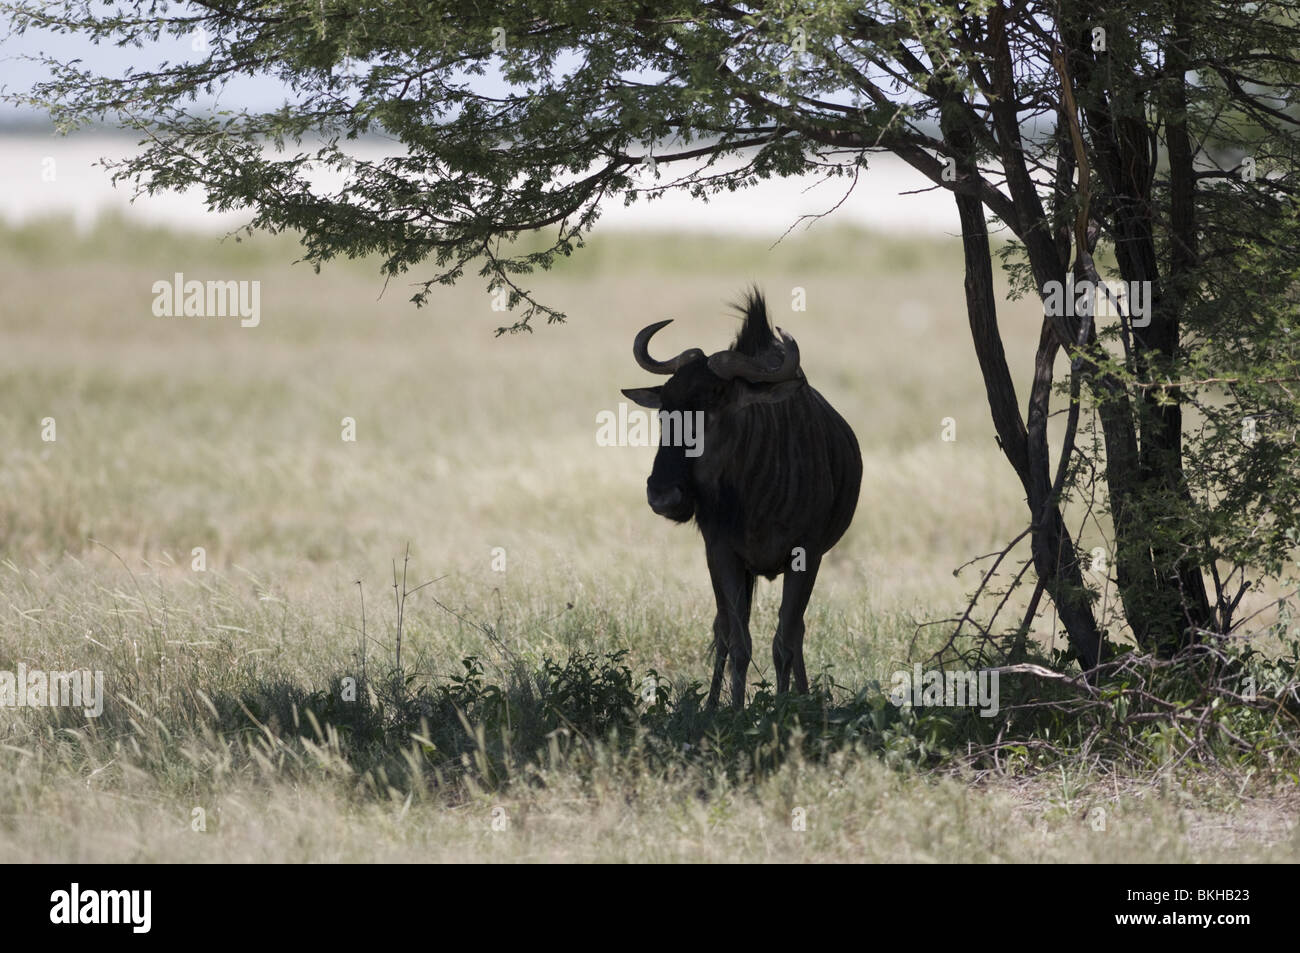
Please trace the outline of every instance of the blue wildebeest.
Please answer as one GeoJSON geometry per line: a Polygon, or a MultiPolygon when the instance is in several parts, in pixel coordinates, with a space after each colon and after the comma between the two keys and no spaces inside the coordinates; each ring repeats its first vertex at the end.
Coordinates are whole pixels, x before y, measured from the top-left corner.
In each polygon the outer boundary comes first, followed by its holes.
{"type": "Polygon", "coordinates": [[[797,691],[808,691],[803,655],[804,615],[823,556],[848,528],[856,507],[862,475],[861,455],[851,427],[806,380],[795,340],[779,328],[774,336],[762,295],[754,289],[740,307],[744,321],[732,347],[709,356],[694,347],[665,362],[649,357],[648,342],[669,320],[649,325],[636,336],[632,350],[639,367],[651,373],[672,376],[660,387],[625,389],[623,394],[642,406],[661,411],[661,441],[647,485],[647,499],[653,512],[680,523],[694,518],[702,535],[717,606],[714,628],[715,661],[708,705],[717,706],[725,664],[730,657],[732,706],[742,708],[751,650],[749,622],[755,577],[785,575],[773,654],[778,692],[788,691],[792,673],[797,691]],[[674,411],[703,421],[702,446],[667,438],[684,430],[670,426],[674,411]]]}

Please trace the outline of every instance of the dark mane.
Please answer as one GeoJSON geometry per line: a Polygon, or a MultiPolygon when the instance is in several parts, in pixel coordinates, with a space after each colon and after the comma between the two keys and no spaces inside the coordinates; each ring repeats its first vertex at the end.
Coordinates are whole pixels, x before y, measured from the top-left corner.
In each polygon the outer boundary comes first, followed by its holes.
{"type": "Polygon", "coordinates": [[[733,351],[752,356],[756,356],[778,345],[770,324],[763,294],[754,286],[746,295],[745,299],[733,306],[744,316],[741,328],[731,347],[733,351]]]}

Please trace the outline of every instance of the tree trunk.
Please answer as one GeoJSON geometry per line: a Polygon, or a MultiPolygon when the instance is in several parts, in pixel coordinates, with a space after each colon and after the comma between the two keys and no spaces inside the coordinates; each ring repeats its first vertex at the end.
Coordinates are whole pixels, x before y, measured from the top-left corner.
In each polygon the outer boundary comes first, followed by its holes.
{"type": "Polygon", "coordinates": [[[1050,393],[1055,347],[1053,333],[1045,324],[1043,339],[1053,341],[1051,346],[1040,345],[1028,429],[1021,418],[997,323],[990,248],[983,207],[978,198],[955,193],[963,232],[966,300],[972,336],[1000,445],[1027,492],[1031,516],[1031,548],[1035,569],[1047,593],[1051,596],[1082,669],[1091,670],[1099,661],[1101,638],[1084,586],[1076,548],[1064,524],[1051,483],[1046,440],[1047,402],[1050,393]]]}
{"type": "MultiPolygon", "coordinates": [[[[1170,506],[1192,501],[1183,468],[1181,403],[1175,390],[1172,403],[1160,403],[1153,387],[1134,403],[1126,394],[1103,392],[1100,414],[1107,452],[1106,472],[1115,532],[1117,583],[1127,618],[1140,646],[1166,656],[1194,640],[1198,631],[1209,626],[1213,617],[1201,567],[1186,555],[1197,543],[1175,527],[1171,535],[1167,516],[1170,506]],[[1166,520],[1156,533],[1151,532],[1161,516],[1166,520]]],[[[1180,322],[1186,287],[1194,278],[1197,249],[1194,209],[1195,179],[1185,115],[1186,100],[1187,24],[1176,16],[1177,28],[1168,48],[1165,73],[1160,86],[1170,167],[1171,203],[1169,214],[1172,237],[1168,274],[1162,282],[1155,241],[1153,191],[1157,151],[1149,118],[1139,110],[1131,115],[1115,115],[1105,94],[1094,93],[1083,109],[1106,198],[1097,212],[1111,225],[1121,277],[1127,282],[1150,282],[1150,325],[1131,329],[1132,363],[1139,380],[1162,380],[1172,373],[1180,345],[1180,322]]],[[[1082,31],[1070,57],[1080,88],[1095,87],[1101,76],[1082,31]]]]}

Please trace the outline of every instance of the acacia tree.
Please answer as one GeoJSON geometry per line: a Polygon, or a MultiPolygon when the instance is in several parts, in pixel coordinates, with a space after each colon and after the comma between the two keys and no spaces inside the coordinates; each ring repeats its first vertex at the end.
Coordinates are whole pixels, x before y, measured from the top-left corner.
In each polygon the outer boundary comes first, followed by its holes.
{"type": "Polygon", "coordinates": [[[1145,649],[1166,655],[1208,633],[1227,633],[1250,582],[1282,573],[1298,539],[1296,294],[1297,84],[1300,80],[1300,23],[1296,4],[1211,0],[842,2],[838,0],[470,3],[404,0],[373,5],[349,0],[94,3],[28,1],[5,4],[16,30],[48,29],[129,47],[195,37],[196,56],[114,78],[48,59],[50,78],[16,99],[46,109],[61,129],[106,119],[142,133],[142,151],[114,171],[144,192],[200,186],[213,210],[249,207],[251,228],[299,231],[310,262],[377,253],[390,277],[432,262],[414,300],[474,267],[520,311],[512,331],[564,316],[533,297],[520,277],[580,248],[606,202],[680,189],[699,196],[808,172],[855,176],[874,152],[890,151],[954,197],[963,233],[968,322],[1000,447],[1025,491],[1037,591],[1050,595],[1085,670],[1103,655],[1103,630],[1062,505],[1072,490],[1101,488],[1113,529],[1113,562],[1124,622],[1145,649]],[[1022,411],[999,331],[990,218],[1015,236],[1004,258],[1016,293],[1052,297],[1065,284],[1115,277],[1148,293],[1145,312],[1100,321],[1082,296],[1073,310],[1046,306],[1029,392],[1022,411]],[[211,112],[193,104],[243,75],[273,77],[287,89],[282,109],[211,112]],[[400,142],[400,153],[376,162],[349,157],[345,141],[377,130],[400,142]],[[1064,449],[1053,464],[1047,438],[1053,395],[1063,390],[1068,413],[1064,449]],[[329,195],[311,188],[312,166],[345,171],[347,184],[329,195]],[[1053,379],[1060,353],[1070,357],[1068,381],[1053,379]],[[648,188],[638,174],[650,155],[657,176],[648,188]],[[538,230],[547,236],[541,247],[511,241],[538,230]]]}

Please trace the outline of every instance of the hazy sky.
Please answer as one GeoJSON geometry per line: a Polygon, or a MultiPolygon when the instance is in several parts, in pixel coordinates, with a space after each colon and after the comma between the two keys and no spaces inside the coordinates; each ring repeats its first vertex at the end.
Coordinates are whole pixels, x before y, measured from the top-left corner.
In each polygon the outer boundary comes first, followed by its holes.
{"type": "MultiPolygon", "coordinates": [[[[179,62],[194,56],[193,37],[172,38],[138,49],[133,47],[121,48],[106,44],[95,45],[84,37],[32,31],[20,36],[0,35],[0,84],[9,93],[25,91],[48,75],[44,66],[23,58],[43,55],[52,56],[64,62],[80,58],[84,67],[100,74],[121,75],[129,67],[140,69],[155,68],[164,61],[179,62]]],[[[238,76],[230,80],[222,94],[221,105],[226,108],[244,107],[259,111],[277,107],[285,100],[284,88],[275,78],[238,76]]],[[[39,114],[21,111],[7,102],[0,102],[0,121],[21,118],[38,118],[39,114]]],[[[495,80],[490,73],[475,80],[489,91],[504,91],[505,84],[495,80]]],[[[215,100],[199,97],[196,108],[211,107],[215,100]]]]}
{"type": "MultiPolygon", "coordinates": [[[[80,58],[86,68],[102,74],[121,75],[127,67],[154,68],[164,61],[183,61],[193,55],[191,38],[171,39],[139,49],[133,47],[123,48],[105,44],[95,45],[84,37],[32,32],[19,36],[0,36],[0,84],[9,92],[25,91],[48,75],[42,65],[22,59],[26,56],[49,55],[64,61],[80,58]]],[[[284,98],[282,86],[274,79],[237,77],[228,84],[221,101],[227,107],[244,106],[260,110],[278,106],[284,98]]],[[[6,101],[0,104],[0,117],[11,120],[25,115],[6,101]]],[[[212,105],[212,101],[199,100],[200,107],[212,105]]]]}

